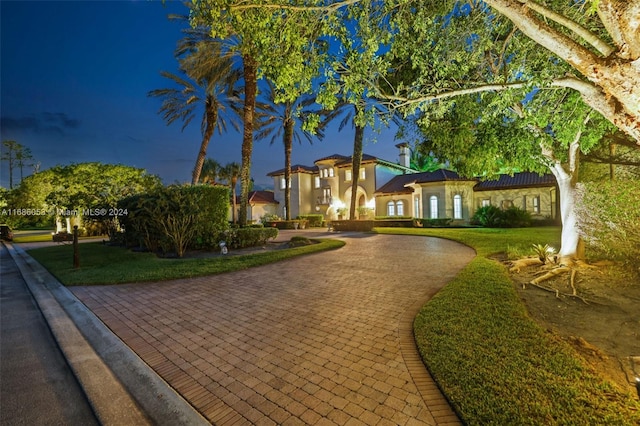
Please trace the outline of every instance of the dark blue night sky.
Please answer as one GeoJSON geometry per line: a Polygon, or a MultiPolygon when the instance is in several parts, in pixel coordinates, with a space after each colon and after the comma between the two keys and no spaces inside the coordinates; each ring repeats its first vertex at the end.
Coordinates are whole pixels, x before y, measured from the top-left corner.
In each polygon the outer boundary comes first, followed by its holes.
{"type": "MultiPolygon", "coordinates": [[[[177,66],[173,52],[185,23],[167,19],[169,13],[185,14],[187,10],[181,2],[137,1],[2,1],[0,3],[1,27],[1,104],[1,140],[14,140],[31,149],[42,170],[55,165],[94,161],[140,167],[160,176],[166,184],[189,181],[201,138],[198,117],[181,133],[181,122],[168,127],[158,112],[161,100],[146,96],[150,90],[172,86],[170,82],[159,75],[160,70],[176,72],[177,66]]],[[[292,162],[311,165],[313,160],[335,153],[351,155],[353,130],[346,127],[342,132],[330,131],[323,141],[294,146],[292,162]]],[[[265,173],[282,168],[285,163],[281,144],[270,145],[267,140],[254,142],[252,174],[258,187],[273,185],[265,173]]],[[[241,137],[236,132],[213,136],[207,154],[222,164],[240,160],[241,137]]],[[[365,153],[396,162],[397,151],[391,130],[379,134],[370,131],[365,153]]],[[[8,170],[5,162],[1,164],[0,185],[8,188],[8,170]]]]}

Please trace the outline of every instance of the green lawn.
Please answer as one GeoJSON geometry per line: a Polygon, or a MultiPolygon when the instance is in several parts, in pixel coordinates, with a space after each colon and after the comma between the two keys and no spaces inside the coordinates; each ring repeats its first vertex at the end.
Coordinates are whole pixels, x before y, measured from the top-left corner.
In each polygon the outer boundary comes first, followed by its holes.
{"type": "Polygon", "coordinates": [[[107,246],[100,243],[87,243],[79,244],[81,269],[73,269],[73,248],[71,244],[30,250],[29,254],[53,274],[59,281],[68,286],[79,285],[114,284],[175,279],[208,275],[238,270],[275,262],[301,255],[342,247],[344,242],[336,240],[319,240],[318,244],[279,250],[269,250],[264,252],[239,256],[233,255],[208,258],[174,259],[161,259],[151,253],[136,253],[123,248],[107,246]]]}
{"type": "Polygon", "coordinates": [[[640,425],[640,404],[633,395],[624,394],[592,373],[580,357],[572,348],[538,326],[528,315],[517,294],[504,266],[486,257],[492,254],[509,251],[531,255],[531,244],[557,244],[560,236],[557,228],[498,229],[408,229],[378,228],[376,232],[435,236],[459,241],[476,249],[478,256],[450,283],[421,309],[414,323],[415,337],[424,362],[455,409],[467,425],[640,425]]]}

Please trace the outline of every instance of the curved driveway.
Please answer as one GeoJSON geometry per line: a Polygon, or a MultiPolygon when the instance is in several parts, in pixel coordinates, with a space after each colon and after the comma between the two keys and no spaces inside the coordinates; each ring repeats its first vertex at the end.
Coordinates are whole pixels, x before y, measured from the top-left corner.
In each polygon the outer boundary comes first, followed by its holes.
{"type": "Polygon", "coordinates": [[[411,323],[419,307],[457,274],[475,256],[472,249],[447,240],[423,237],[363,234],[337,235],[348,243],[343,248],[227,274],[154,283],[70,288],[94,313],[151,367],[210,421],[216,425],[235,424],[346,424],[351,425],[460,424],[419,360],[412,338],[411,323]]]}

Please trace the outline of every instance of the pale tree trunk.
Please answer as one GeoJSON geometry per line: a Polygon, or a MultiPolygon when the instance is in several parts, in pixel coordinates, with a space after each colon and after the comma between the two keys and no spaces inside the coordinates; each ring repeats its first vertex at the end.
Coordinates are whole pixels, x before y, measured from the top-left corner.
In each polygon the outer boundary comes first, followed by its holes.
{"type": "MultiPolygon", "coordinates": [[[[583,130],[579,130],[574,139],[569,146],[568,157],[568,162],[564,165],[555,156],[552,149],[542,145],[542,153],[550,162],[549,166],[552,173],[555,177],[558,185],[560,200],[560,212],[562,225],[561,240],[561,247],[558,253],[561,263],[570,263],[577,259],[584,259],[584,248],[579,235],[578,225],[576,211],[577,191],[576,187],[578,179],[580,149],[579,148],[579,141],[583,130]]],[[[585,126],[589,119],[588,115],[584,122],[585,126]]]]}
{"type": "Polygon", "coordinates": [[[508,18],[521,32],[565,61],[587,80],[583,80],[573,77],[559,79],[554,83],[559,86],[570,87],[580,92],[585,103],[597,111],[640,144],[640,18],[640,0],[600,0],[598,4],[598,16],[613,41],[613,46],[584,27],[532,0],[486,0],[486,3],[508,18]],[[589,46],[582,45],[552,26],[550,20],[565,28],[577,39],[584,40],[589,46]]]}

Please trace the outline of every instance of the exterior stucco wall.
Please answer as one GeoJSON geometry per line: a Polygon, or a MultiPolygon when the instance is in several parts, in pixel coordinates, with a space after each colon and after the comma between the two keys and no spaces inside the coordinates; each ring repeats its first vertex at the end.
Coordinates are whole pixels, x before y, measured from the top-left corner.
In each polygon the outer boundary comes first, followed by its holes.
{"type": "MultiPolygon", "coordinates": [[[[409,193],[404,193],[402,194],[384,195],[380,195],[376,197],[375,216],[388,216],[388,203],[391,202],[395,203],[396,207],[398,202],[402,202],[404,207],[402,216],[413,216],[412,211],[412,204],[413,194],[409,193]]],[[[396,209],[396,216],[397,214],[397,207],[396,209]]]]}
{"type": "Polygon", "coordinates": [[[483,200],[488,200],[490,204],[501,208],[505,207],[504,201],[512,204],[514,206],[528,211],[534,219],[556,218],[556,203],[557,191],[555,187],[539,187],[537,188],[503,189],[499,190],[479,191],[474,193],[474,211],[483,205],[483,200]],[[534,201],[537,197],[539,201],[539,212],[535,212],[534,201]]]}

